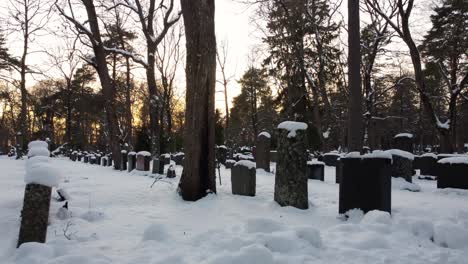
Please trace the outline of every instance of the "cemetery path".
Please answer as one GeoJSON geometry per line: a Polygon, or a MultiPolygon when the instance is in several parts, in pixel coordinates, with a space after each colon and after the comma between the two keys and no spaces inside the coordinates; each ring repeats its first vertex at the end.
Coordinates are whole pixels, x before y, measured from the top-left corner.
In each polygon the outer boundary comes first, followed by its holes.
{"type": "Polygon", "coordinates": [[[274,175],[261,170],[257,170],[257,188],[255,197],[232,196],[229,170],[221,169],[223,186],[218,186],[218,194],[209,196],[197,202],[183,202],[176,192],[182,167],[176,166],[177,177],[158,182],[150,189],[153,179],[140,173],[131,173],[115,171],[108,167],[72,162],[67,159],[52,159],[52,165],[60,170],[64,177],[60,187],[65,188],[71,197],[68,208],[72,216],[61,221],[56,214],[63,203],[52,199],[47,240],[45,245],[30,243],[25,244],[19,249],[15,249],[24,189],[24,160],[17,161],[1,156],[0,161],[0,252],[0,263],[69,263],[73,264],[96,263],[464,263],[468,257],[468,191],[449,189],[437,190],[434,181],[421,181],[413,178],[415,183],[420,186],[422,192],[411,192],[399,189],[401,184],[395,180],[392,195],[392,216],[379,212],[370,212],[364,216],[357,210],[351,213],[347,222],[338,216],[338,186],[335,182],[334,167],[326,167],[325,182],[308,180],[310,210],[300,210],[288,207],[282,208],[273,201],[274,175]]]}

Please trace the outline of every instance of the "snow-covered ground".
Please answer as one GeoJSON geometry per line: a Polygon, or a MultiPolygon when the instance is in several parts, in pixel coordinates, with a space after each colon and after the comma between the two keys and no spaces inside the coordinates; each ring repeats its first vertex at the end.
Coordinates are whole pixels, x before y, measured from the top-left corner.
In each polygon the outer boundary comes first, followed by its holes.
{"type": "Polygon", "coordinates": [[[153,179],[147,176],[115,171],[110,168],[70,161],[66,159],[53,159],[50,164],[62,172],[64,178],[59,187],[66,189],[72,199],[69,203],[71,218],[61,221],[57,216],[57,211],[64,204],[53,199],[50,212],[50,221],[46,244],[27,243],[16,249],[24,187],[25,162],[14,160],[1,156],[0,164],[0,263],[42,264],[47,263],[85,264],[104,263],[233,263],[237,264],[256,263],[425,263],[468,263],[468,191],[452,189],[438,190],[434,181],[412,180],[421,187],[421,192],[404,191],[405,184],[395,180],[392,195],[392,215],[376,211],[363,215],[358,211],[351,212],[348,220],[338,216],[338,186],[335,182],[334,167],[327,167],[325,182],[309,180],[308,184],[310,209],[306,210],[278,206],[273,200],[274,175],[257,170],[257,194],[254,198],[231,195],[230,171],[221,169],[223,186],[218,186],[218,194],[209,196],[197,202],[184,202],[175,192],[182,168],[176,167],[178,177],[158,182],[150,189],[153,179]]]}

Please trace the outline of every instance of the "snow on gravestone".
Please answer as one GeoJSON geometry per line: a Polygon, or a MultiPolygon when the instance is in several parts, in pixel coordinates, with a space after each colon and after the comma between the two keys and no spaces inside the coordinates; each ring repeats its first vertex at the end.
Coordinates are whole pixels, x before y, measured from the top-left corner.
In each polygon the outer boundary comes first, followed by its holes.
{"type": "Polygon", "coordinates": [[[437,162],[437,167],[436,171],[437,175],[437,188],[453,188],[468,189],[468,156],[464,156],[444,158],[437,162]]]}
{"type": "Polygon", "coordinates": [[[277,128],[279,129],[278,146],[278,158],[275,177],[274,199],[280,206],[292,206],[301,209],[308,209],[308,194],[306,168],[307,157],[306,144],[306,133],[307,125],[306,123],[290,121],[286,121],[279,124],[277,128]]]}
{"type": "Polygon", "coordinates": [[[151,153],[147,151],[141,151],[136,154],[136,170],[141,171],[149,171],[151,157],[151,153]]]}
{"type": "Polygon", "coordinates": [[[257,138],[256,147],[256,152],[255,159],[257,168],[263,169],[268,172],[270,172],[270,147],[271,135],[267,132],[264,131],[259,134],[257,138]]]}
{"type": "Polygon", "coordinates": [[[414,135],[409,133],[401,133],[396,135],[395,134],[393,141],[394,144],[394,148],[413,153],[413,147],[414,135]]]}
{"type": "Polygon", "coordinates": [[[47,143],[42,141],[33,141],[28,146],[29,148],[28,157],[30,157],[26,162],[26,167],[25,182],[26,184],[22,211],[21,214],[21,223],[17,247],[23,243],[28,242],[39,242],[44,243],[46,239],[48,220],[52,187],[57,187],[61,177],[59,171],[52,167],[50,163],[49,153],[47,149],[47,143]]]}
{"type": "Polygon", "coordinates": [[[136,165],[136,152],[132,152],[134,151],[130,152],[129,152],[127,156],[128,156],[128,172],[130,172],[135,169],[136,165]]]}
{"type": "Polygon", "coordinates": [[[412,182],[413,169],[413,165],[414,155],[411,153],[398,149],[392,149],[384,151],[392,156],[392,160],[391,173],[392,177],[399,177],[403,178],[408,182],[412,182]]]}
{"type": "Polygon", "coordinates": [[[358,152],[353,152],[349,153],[340,159],[341,167],[341,176],[339,190],[339,213],[343,214],[352,209],[360,209],[364,212],[375,210],[387,211],[391,214],[391,171],[392,155],[386,152],[380,151],[374,151],[374,153],[362,155],[358,152]]]}
{"type": "Polygon", "coordinates": [[[251,196],[255,196],[256,190],[256,165],[254,162],[246,160],[242,160],[235,163],[232,169],[231,174],[231,179],[232,193],[238,195],[251,196]]]}

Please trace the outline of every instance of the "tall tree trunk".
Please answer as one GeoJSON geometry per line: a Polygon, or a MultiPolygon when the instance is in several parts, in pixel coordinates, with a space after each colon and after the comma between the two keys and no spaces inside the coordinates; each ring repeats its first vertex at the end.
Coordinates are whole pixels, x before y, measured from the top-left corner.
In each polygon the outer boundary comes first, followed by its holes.
{"type": "Polygon", "coordinates": [[[110,149],[112,152],[112,158],[114,162],[114,168],[119,170],[121,165],[120,131],[118,124],[118,120],[115,108],[115,102],[116,90],[112,80],[109,74],[106,58],[106,53],[102,42],[95,8],[93,0],[82,0],[86,8],[90,28],[94,39],[93,44],[93,50],[95,55],[97,70],[101,85],[104,98],[104,106],[106,117],[110,149]]]}
{"type": "Polygon", "coordinates": [[[185,162],[184,170],[179,185],[183,200],[197,200],[206,195],[207,191],[216,193],[215,164],[215,136],[214,129],[216,66],[216,43],[214,22],[215,0],[194,1],[190,0],[181,0],[186,36],[186,104],[184,138],[185,162]]]}
{"type": "Polygon", "coordinates": [[[151,152],[153,157],[157,157],[160,153],[160,137],[159,114],[159,107],[161,98],[159,96],[157,84],[155,76],[155,56],[156,46],[152,43],[148,41],[148,64],[146,68],[146,73],[147,81],[149,96],[149,115],[150,119],[149,126],[150,130],[151,152]]]}
{"type": "Polygon", "coordinates": [[[349,91],[348,114],[348,151],[362,151],[362,99],[360,73],[360,37],[359,0],[349,0],[348,3],[348,69],[349,91]]]}

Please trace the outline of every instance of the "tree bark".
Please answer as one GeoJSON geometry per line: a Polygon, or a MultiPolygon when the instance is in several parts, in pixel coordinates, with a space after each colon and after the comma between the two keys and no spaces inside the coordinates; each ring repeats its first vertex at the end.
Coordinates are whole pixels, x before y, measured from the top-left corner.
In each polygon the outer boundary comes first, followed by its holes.
{"type": "Polygon", "coordinates": [[[214,22],[215,0],[197,1],[181,0],[182,12],[184,19],[186,38],[186,104],[184,138],[185,164],[179,187],[183,199],[194,201],[203,197],[209,192],[216,192],[215,165],[215,150],[214,143],[215,139],[214,126],[215,101],[216,51],[216,43],[214,22]]]}
{"type": "Polygon", "coordinates": [[[106,118],[108,125],[109,146],[112,152],[112,158],[114,161],[114,168],[120,170],[121,160],[120,133],[117,116],[115,108],[115,103],[116,91],[114,83],[109,74],[106,58],[106,53],[102,41],[95,8],[93,0],[82,0],[86,8],[89,24],[92,34],[92,39],[91,39],[97,67],[97,70],[101,85],[104,98],[104,107],[106,114],[106,118]]]}
{"type": "Polygon", "coordinates": [[[348,3],[348,69],[349,91],[348,114],[348,151],[361,151],[362,147],[362,99],[360,73],[360,30],[359,25],[360,21],[359,16],[359,0],[349,0],[348,3]]]}

